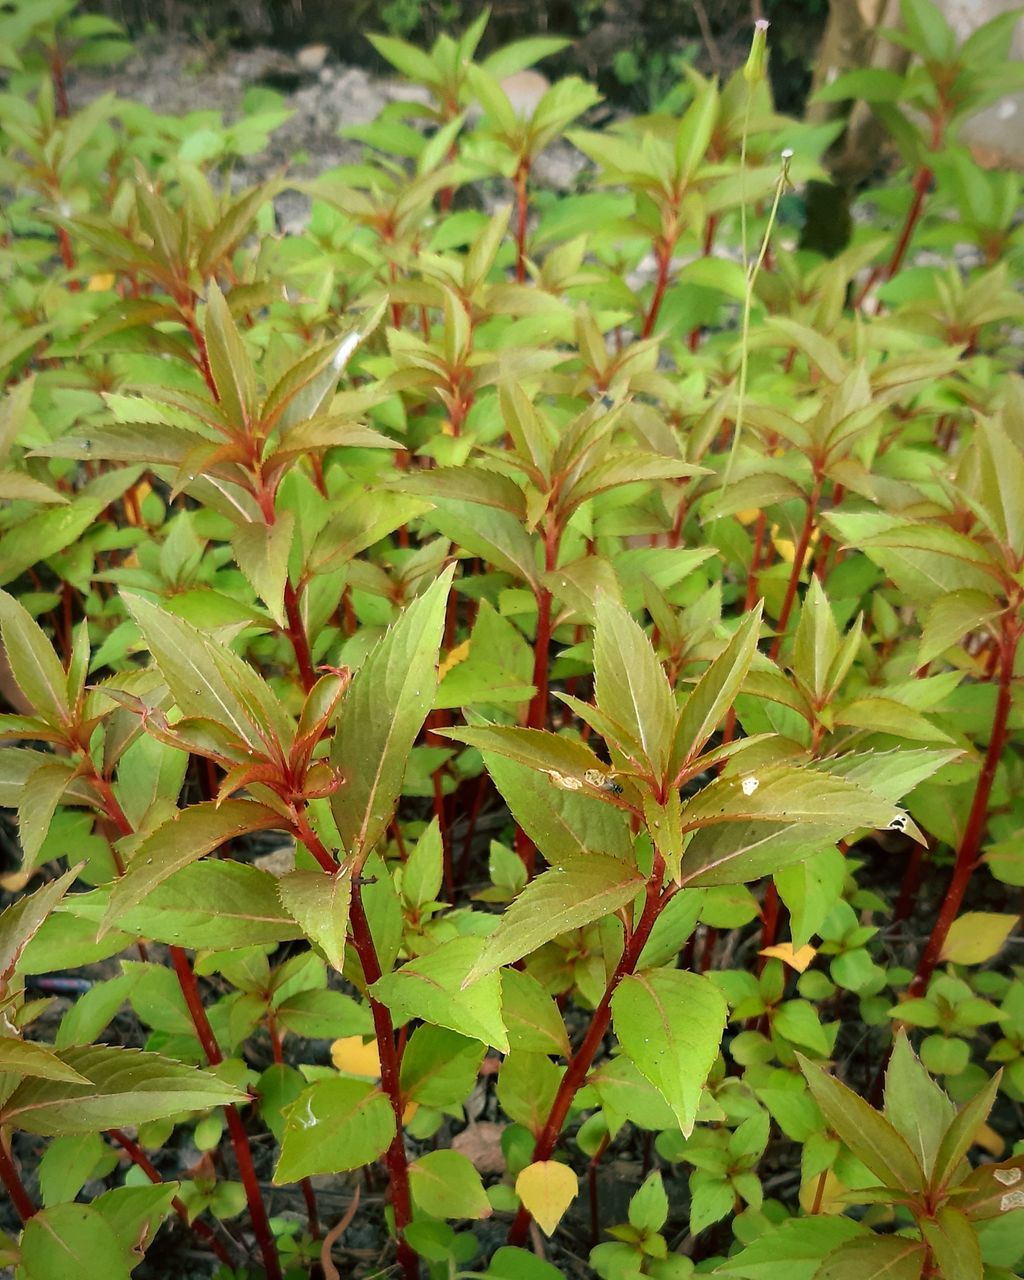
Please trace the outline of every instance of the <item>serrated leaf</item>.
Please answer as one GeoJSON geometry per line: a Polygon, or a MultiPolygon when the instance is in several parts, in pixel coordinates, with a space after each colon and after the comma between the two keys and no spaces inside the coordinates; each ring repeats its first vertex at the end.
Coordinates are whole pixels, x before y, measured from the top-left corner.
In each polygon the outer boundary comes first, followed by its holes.
{"type": "Polygon", "coordinates": [[[401,1023],[416,1018],[482,1041],[505,1053],[509,1050],[508,1038],[501,1015],[501,983],[494,966],[476,976],[484,944],[479,938],[459,937],[442,944],[433,951],[410,960],[398,970],[381,978],[371,989],[374,996],[390,1009],[396,1022],[401,1023]]]}
{"type": "Polygon", "coordinates": [[[279,513],[273,525],[251,523],[238,526],[231,540],[237,564],[257,595],[262,599],[268,611],[281,628],[285,628],[284,594],[294,530],[294,516],[288,510],[279,513]]]}
{"type": "Polygon", "coordinates": [[[215,801],[203,802],[175,812],[172,817],[145,836],[135,849],[125,875],[112,886],[107,910],[100,931],[105,932],[127,911],[143,901],[150,892],[181,869],[205,856],[227,841],[255,831],[280,828],[283,820],[276,811],[253,801],[229,800],[218,806],[215,801]]]}
{"type": "Polygon", "coordinates": [[[58,1053],[62,1062],[85,1078],[88,1083],[79,1085],[52,1080],[31,1080],[21,1083],[0,1109],[0,1123],[45,1137],[81,1133],[143,1123],[185,1112],[244,1101],[245,1095],[212,1074],[155,1054],[114,1047],[93,1045],[67,1048],[58,1053]]]}
{"type": "Polygon", "coordinates": [[[5,987],[14,970],[21,953],[54,910],[77,877],[80,867],[76,866],[34,892],[26,895],[6,907],[0,915],[0,988],[5,987]]]}
{"type": "Polygon", "coordinates": [[[627,611],[608,597],[597,601],[594,647],[595,688],[597,705],[603,714],[622,726],[628,735],[627,742],[618,744],[626,754],[632,754],[632,743],[638,744],[655,778],[662,778],[668,765],[676,716],[675,702],[664,670],[647,636],[627,611]]]}
{"type": "Polygon", "coordinates": [[[919,1241],[901,1237],[884,1237],[873,1235],[847,1242],[827,1257],[814,1275],[814,1280],[920,1280],[926,1250],[919,1241]]]}
{"type": "Polygon", "coordinates": [[[44,1045],[31,1041],[26,1041],[3,1035],[0,1039],[0,1075],[8,1074],[17,1077],[33,1077],[82,1084],[89,1083],[81,1074],[66,1064],[51,1050],[44,1045]]]}
{"type": "Polygon", "coordinates": [[[692,1131],[703,1085],[718,1055],[728,1013],[725,998],[714,984],[704,976],[671,969],[656,969],[623,978],[612,999],[613,1027],[623,1049],[637,1068],[663,1094],[685,1135],[692,1131]]]}
{"type": "Polygon", "coordinates": [[[925,1177],[921,1165],[903,1136],[878,1112],[856,1093],[823,1071],[821,1067],[798,1054],[798,1060],[812,1095],[819,1106],[826,1120],[854,1155],[886,1186],[917,1192],[925,1186],[925,1177]]]}
{"type": "Polygon", "coordinates": [[[715,1274],[738,1277],[742,1280],[813,1280],[820,1263],[840,1245],[853,1238],[865,1234],[865,1227],[849,1218],[836,1216],[817,1215],[809,1217],[786,1219],[773,1230],[765,1231],[739,1252],[730,1257],[716,1268],[715,1274]]]}
{"type": "Polygon", "coordinates": [[[562,933],[584,926],[613,913],[631,901],[646,882],[639,871],[614,858],[594,854],[568,858],[533,880],[504,912],[497,928],[488,937],[481,953],[466,979],[471,982],[503,965],[513,963],[562,933]]]}
{"type": "Polygon", "coordinates": [[[388,1098],[375,1086],[358,1080],[338,1078],[318,1081],[302,1092],[288,1110],[281,1150],[274,1176],[275,1183],[282,1185],[313,1175],[335,1173],[362,1167],[377,1159],[387,1148],[396,1132],[395,1116],[388,1098]]]}
{"type": "Polygon", "coordinates": [[[451,567],[403,613],[357,671],[341,705],[332,746],[331,763],[343,779],[331,798],[331,806],[342,839],[355,867],[359,866],[390,824],[398,800],[410,752],[433,701],[437,680],[436,670],[448,595],[454,571],[451,567]]]}
{"type": "Polygon", "coordinates": [[[697,757],[734,702],[747,674],[757,646],[761,619],[760,604],[740,625],[721,654],[711,663],[687,698],[675,730],[671,769],[675,772],[685,763],[697,757]]]}
{"type": "Polygon", "coordinates": [[[330,964],[339,972],[343,970],[351,894],[351,868],[343,867],[333,876],[321,871],[293,871],[280,878],[277,883],[277,890],[282,904],[298,923],[307,937],[322,948],[330,964]]]}
{"type": "Polygon", "coordinates": [[[70,715],[67,698],[65,672],[53,649],[42,630],[18,601],[10,594],[0,591],[0,626],[5,652],[15,681],[38,715],[53,726],[67,724],[70,715]]]}
{"type": "Polygon", "coordinates": [[[209,638],[186,621],[139,597],[126,594],[123,598],[141,630],[146,643],[180,710],[187,716],[213,721],[225,727],[256,754],[267,753],[266,737],[286,742],[293,732],[290,717],[264,680],[234,652],[209,638]]]}

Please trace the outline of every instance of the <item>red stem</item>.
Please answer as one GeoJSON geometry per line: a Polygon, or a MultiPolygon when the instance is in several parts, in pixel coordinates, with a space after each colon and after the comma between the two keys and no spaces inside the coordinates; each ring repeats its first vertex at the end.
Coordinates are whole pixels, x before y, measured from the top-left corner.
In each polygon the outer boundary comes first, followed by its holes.
{"type": "MultiPolygon", "coordinates": [[[[646,889],[646,900],[642,914],[626,943],[621,957],[592,1016],[588,1030],[579,1048],[572,1057],[560,1084],[546,1122],[536,1141],[532,1157],[533,1162],[545,1161],[551,1157],[573,1099],[589,1073],[596,1055],[602,1044],[610,1022],[612,997],[623,978],[633,972],[660,911],[674,891],[672,886],[662,892],[664,861],[658,853],[646,889]]],[[[508,1244],[518,1246],[525,1240],[531,1217],[529,1211],[522,1204],[509,1231],[508,1244]]]]}
{"type": "MultiPolygon", "coordinates": [[[[208,1245],[219,1261],[229,1268],[234,1267],[234,1262],[222,1243],[208,1225],[198,1219],[190,1222],[187,1207],[176,1195],[171,1201],[172,1208],[181,1220],[187,1225],[208,1245]]],[[[161,1184],[163,1179],[142,1148],[120,1129],[114,1128],[107,1131],[114,1140],[153,1184],[161,1184]]]]}
{"type": "Polygon", "coordinates": [[[814,525],[821,493],[821,482],[819,478],[815,483],[808,501],[805,520],[794,555],[793,565],[782,609],[777,622],[777,631],[769,653],[770,658],[774,661],[778,656],[795,600],[797,590],[814,525]]]}
{"type": "Polygon", "coordinates": [[[886,267],[876,266],[872,271],[853,304],[854,309],[860,308],[873,287],[882,276],[890,281],[899,269],[905,255],[915,227],[921,215],[928,189],[933,177],[932,169],[926,165],[917,170],[913,182],[913,198],[907,213],[901,233],[891,259],[886,267]]]}
{"type": "Polygon", "coordinates": [[[996,708],[988,746],[976,788],[967,823],[957,851],[953,873],[942,905],[908,992],[909,997],[919,997],[925,990],[932,973],[937,965],[949,930],[957,915],[972,874],[977,864],[978,854],[987,824],[990,797],[1000,759],[1005,746],[1012,699],[1012,685],[1015,662],[1023,626],[1017,616],[1018,607],[1011,607],[1004,616],[1000,650],[999,682],[996,708]]]}
{"type": "Polygon", "coordinates": [[[758,570],[760,566],[767,524],[766,511],[760,510],[758,516],[755,531],[755,535],[744,603],[744,614],[751,611],[758,598],[758,570]]]}
{"type": "Polygon", "coordinates": [[[0,1134],[0,1177],[9,1194],[11,1202],[23,1224],[28,1222],[35,1214],[37,1210],[29,1197],[13,1159],[6,1146],[2,1134],[0,1134]]]}
{"type": "Polygon", "coordinates": [[[520,162],[515,175],[516,205],[516,281],[523,284],[526,276],[526,244],[528,209],[528,201],[527,184],[530,168],[529,160],[524,158],[520,162]]]}
{"type": "Polygon", "coordinates": [[[58,117],[66,119],[71,114],[67,95],[63,60],[59,50],[55,47],[49,50],[49,59],[51,75],[54,91],[55,109],[58,117]]]}
{"type": "Polygon", "coordinates": [[[295,654],[304,691],[308,693],[313,687],[316,681],[308,637],[301,613],[297,593],[290,581],[285,581],[284,600],[287,623],[287,633],[295,654]]]}
{"type": "MultiPolygon", "coordinates": [[[[397,1236],[397,1257],[406,1280],[419,1280],[419,1266],[415,1253],[403,1238],[412,1216],[407,1162],[403,1137],[403,1106],[400,1087],[400,1055],[395,1039],[394,1027],[389,1010],[367,991],[381,1065],[381,1083],[394,1111],[396,1133],[384,1157],[389,1175],[397,1236]]],[[[362,902],[360,878],[355,874],[352,881],[350,920],[352,941],[361,964],[367,988],[372,986],[382,975],[372,935],[362,902]]],[[[295,815],[295,827],[298,837],[326,872],[334,874],[339,868],[309,823],[304,810],[298,809],[295,815]]]]}
{"type": "MultiPolygon", "coordinates": [[[[389,1176],[397,1237],[397,1258],[406,1280],[418,1280],[419,1266],[416,1255],[404,1238],[404,1233],[412,1218],[408,1170],[403,1133],[403,1106],[400,1088],[400,1063],[390,1011],[368,992],[381,1067],[381,1085],[391,1104],[395,1119],[395,1135],[385,1154],[385,1162],[389,1176]]],[[[382,975],[372,935],[361,899],[361,885],[357,875],[353,880],[350,914],[352,941],[360,961],[367,986],[372,986],[382,975]]]]}
{"type": "Polygon", "coordinates": [[[641,332],[641,340],[650,337],[660,311],[667,286],[675,240],[665,241],[657,249],[658,273],[655,288],[649,309],[644,321],[641,332]]]}

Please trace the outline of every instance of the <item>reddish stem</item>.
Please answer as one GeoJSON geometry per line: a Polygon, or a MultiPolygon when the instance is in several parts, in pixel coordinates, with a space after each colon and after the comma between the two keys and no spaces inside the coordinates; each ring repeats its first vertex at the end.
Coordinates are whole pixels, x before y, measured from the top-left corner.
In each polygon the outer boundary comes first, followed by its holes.
{"type": "Polygon", "coordinates": [[[56,114],[59,118],[67,119],[70,114],[69,101],[67,95],[63,61],[59,49],[55,47],[49,50],[49,61],[54,93],[54,102],[56,114]]]}
{"type": "MultiPolygon", "coordinates": [[[[194,1231],[210,1248],[219,1261],[229,1268],[234,1266],[232,1259],[222,1243],[208,1225],[198,1219],[190,1222],[187,1207],[176,1195],[171,1201],[172,1207],[180,1219],[194,1231]]],[[[147,1177],[154,1184],[161,1184],[163,1179],[142,1148],[120,1129],[114,1128],[107,1131],[113,1140],[123,1149],[133,1162],[147,1177]]]]}
{"type": "MultiPolygon", "coordinates": [[[[610,1022],[612,998],[622,979],[633,972],[660,911],[675,890],[671,886],[662,892],[664,861],[658,853],[646,889],[646,900],[642,914],[626,943],[621,957],[592,1016],[588,1030],[579,1048],[572,1057],[560,1084],[546,1122],[536,1141],[532,1158],[533,1162],[548,1160],[553,1152],[572,1101],[589,1073],[596,1055],[601,1046],[610,1022]]],[[[525,1239],[531,1217],[529,1212],[522,1204],[509,1231],[508,1244],[520,1247],[525,1239]]]]}
{"type": "Polygon", "coordinates": [[[643,340],[650,337],[662,305],[667,286],[675,240],[661,242],[657,251],[658,271],[655,287],[650,306],[644,321],[640,335],[643,340]]]}
{"type": "Polygon", "coordinates": [[[297,592],[291,582],[286,580],[284,592],[284,601],[287,624],[287,633],[295,654],[304,691],[308,693],[316,683],[316,679],[307,632],[301,613],[297,592]]]}
{"type": "Polygon", "coordinates": [[[871,290],[880,278],[891,280],[899,269],[905,255],[914,230],[921,215],[928,189],[933,177],[932,169],[926,165],[917,170],[913,182],[913,198],[905,219],[903,227],[892,256],[886,267],[876,266],[872,271],[853,304],[854,309],[860,308],[871,290]]]}
{"type": "Polygon", "coordinates": [[[530,170],[529,160],[524,158],[520,162],[515,175],[516,207],[516,279],[518,283],[524,283],[526,276],[526,243],[528,212],[528,200],[527,183],[530,170]]]}
{"type": "Polygon", "coordinates": [[[798,586],[803,569],[807,551],[813,531],[821,492],[821,482],[819,478],[815,483],[808,501],[804,523],[794,555],[793,565],[782,608],[777,623],[777,632],[770,649],[769,656],[774,661],[778,656],[795,600],[798,586]]]}
{"type": "Polygon", "coordinates": [[[957,915],[976,863],[987,824],[990,797],[1000,759],[1006,743],[1008,724],[1012,701],[1012,685],[1015,662],[1023,626],[1017,617],[1017,607],[1011,607],[1004,616],[1000,648],[999,681],[996,708],[989,741],[966,826],[958,848],[951,880],[934,926],[908,991],[910,997],[920,996],[925,990],[932,973],[939,961],[947,935],[957,915]]]}
{"type": "Polygon", "coordinates": [[[766,511],[760,510],[758,516],[755,531],[755,536],[743,608],[745,613],[751,612],[758,598],[758,572],[762,555],[767,524],[766,511]]]}
{"type": "Polygon", "coordinates": [[[28,1222],[35,1214],[37,1210],[30,1199],[22,1181],[12,1155],[8,1150],[1,1133],[0,1136],[0,1178],[7,1190],[12,1204],[23,1224],[28,1222]]]}
{"type": "MultiPolygon", "coordinates": [[[[396,1044],[393,1024],[389,1010],[368,992],[381,1067],[381,1085],[391,1104],[395,1119],[395,1134],[385,1154],[385,1162],[389,1176],[397,1237],[397,1258],[406,1280],[418,1280],[419,1266],[416,1255],[404,1238],[404,1233],[412,1218],[408,1170],[403,1134],[403,1106],[400,1088],[400,1060],[396,1044]]],[[[360,882],[357,875],[353,880],[350,914],[352,941],[360,961],[367,986],[371,987],[382,975],[371,931],[362,903],[360,882]]]]}

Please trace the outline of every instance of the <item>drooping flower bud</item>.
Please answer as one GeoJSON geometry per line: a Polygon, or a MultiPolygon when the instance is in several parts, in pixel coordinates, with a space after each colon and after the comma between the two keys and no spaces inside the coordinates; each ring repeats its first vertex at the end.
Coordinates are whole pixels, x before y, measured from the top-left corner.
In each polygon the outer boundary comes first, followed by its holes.
{"type": "Polygon", "coordinates": [[[756,22],[749,55],[743,70],[744,79],[751,85],[755,85],[764,80],[766,73],[768,20],[758,18],[756,22]]]}

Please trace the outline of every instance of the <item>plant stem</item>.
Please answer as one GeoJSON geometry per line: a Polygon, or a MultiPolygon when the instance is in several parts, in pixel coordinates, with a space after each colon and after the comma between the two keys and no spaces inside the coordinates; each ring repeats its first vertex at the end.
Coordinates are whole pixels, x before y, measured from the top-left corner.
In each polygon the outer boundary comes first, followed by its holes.
{"type": "Polygon", "coordinates": [[[923,993],[938,962],[949,930],[955,920],[974,869],[987,824],[989,803],[993,784],[1005,744],[1012,701],[1014,667],[1023,626],[1017,615],[1018,609],[1012,606],[1004,616],[999,651],[999,680],[996,708],[989,741],[967,822],[957,852],[953,873],[943,902],[908,992],[911,999],[923,993]]]}
{"type": "MultiPolygon", "coordinates": [[[[385,1154],[385,1163],[388,1170],[395,1216],[398,1261],[407,1280],[418,1280],[419,1265],[414,1252],[404,1239],[403,1233],[412,1218],[408,1171],[403,1135],[403,1106],[400,1087],[400,1055],[389,1010],[368,991],[367,996],[371,1009],[381,1067],[381,1085],[394,1111],[396,1132],[385,1154]]],[[[361,964],[365,981],[368,988],[378,981],[382,973],[372,935],[362,902],[360,877],[356,873],[352,878],[352,892],[350,904],[350,922],[352,942],[361,964]]],[[[325,871],[331,874],[337,873],[338,866],[311,825],[303,809],[296,809],[295,828],[298,837],[325,871]]]]}
{"type": "MultiPolygon", "coordinates": [[[[207,1224],[197,1219],[190,1223],[187,1207],[176,1195],[171,1201],[172,1208],[181,1220],[187,1225],[208,1245],[214,1254],[225,1266],[232,1268],[234,1264],[231,1257],[222,1243],[207,1224]]],[[[161,1184],[163,1179],[142,1148],[120,1129],[114,1128],[107,1131],[113,1140],[123,1149],[133,1162],[147,1177],[154,1184],[161,1184]]]]}
{"type": "Polygon", "coordinates": [[[777,630],[768,656],[774,661],[778,656],[795,600],[798,584],[802,574],[807,551],[814,528],[818,505],[821,495],[821,480],[817,477],[809,497],[804,523],[794,555],[793,565],[782,607],[777,623],[777,630]]]}
{"type": "MultiPolygon", "coordinates": [[[[570,1060],[555,1097],[545,1125],[536,1141],[532,1157],[533,1162],[546,1161],[552,1154],[573,1099],[589,1073],[610,1023],[612,998],[622,979],[633,972],[662,907],[674,893],[674,885],[663,891],[664,862],[660,854],[656,854],[653,869],[646,886],[646,901],[640,918],[627,940],[621,957],[592,1016],[588,1030],[579,1048],[570,1060]]],[[[508,1234],[508,1245],[521,1245],[525,1239],[532,1215],[521,1205],[508,1234]]]]}
{"type": "Polygon", "coordinates": [[[662,305],[667,286],[675,240],[670,241],[665,240],[657,252],[658,270],[656,282],[650,305],[641,330],[641,338],[646,339],[651,335],[662,305]]]}
{"type": "Polygon", "coordinates": [[[7,1190],[14,1208],[23,1224],[28,1222],[37,1212],[24,1186],[12,1155],[5,1144],[2,1133],[0,1133],[0,1178],[7,1190]]]}
{"type": "MultiPolygon", "coordinates": [[[[227,1125],[246,1198],[253,1229],[269,1280],[280,1280],[282,1272],[255,1168],[250,1144],[242,1119],[232,1104],[224,1107],[227,1125]]],[[[223,1062],[223,1055],[214,1035],[203,1005],[194,972],[183,949],[172,945],[169,952],[187,1007],[205,1056],[212,1067],[223,1062]]]]}
{"type": "MultiPolygon", "coordinates": [[[[389,1176],[397,1237],[397,1258],[406,1280],[418,1280],[419,1265],[415,1254],[404,1238],[404,1232],[411,1220],[411,1200],[403,1131],[403,1106],[400,1088],[400,1060],[396,1044],[393,1024],[389,1010],[368,992],[381,1067],[381,1085],[391,1104],[395,1119],[395,1134],[385,1154],[385,1162],[389,1176]]],[[[367,987],[371,987],[382,975],[372,935],[362,902],[360,881],[357,875],[353,880],[350,914],[352,940],[361,964],[367,987]]]]}
{"type": "Polygon", "coordinates": [[[874,286],[883,275],[887,281],[892,279],[900,268],[914,230],[920,218],[928,189],[933,177],[933,170],[924,164],[916,173],[913,182],[913,198],[905,219],[903,227],[892,256],[887,266],[874,268],[854,302],[854,309],[859,309],[874,286]]]}
{"type": "Polygon", "coordinates": [[[516,208],[516,282],[523,283],[526,277],[526,243],[528,212],[528,198],[527,185],[530,168],[530,160],[524,157],[520,161],[515,174],[516,208]]]}
{"type": "Polygon", "coordinates": [[[290,580],[286,580],[284,591],[284,600],[286,616],[288,625],[287,632],[295,654],[304,691],[308,693],[317,681],[313,665],[308,637],[299,604],[297,593],[290,580]]]}

